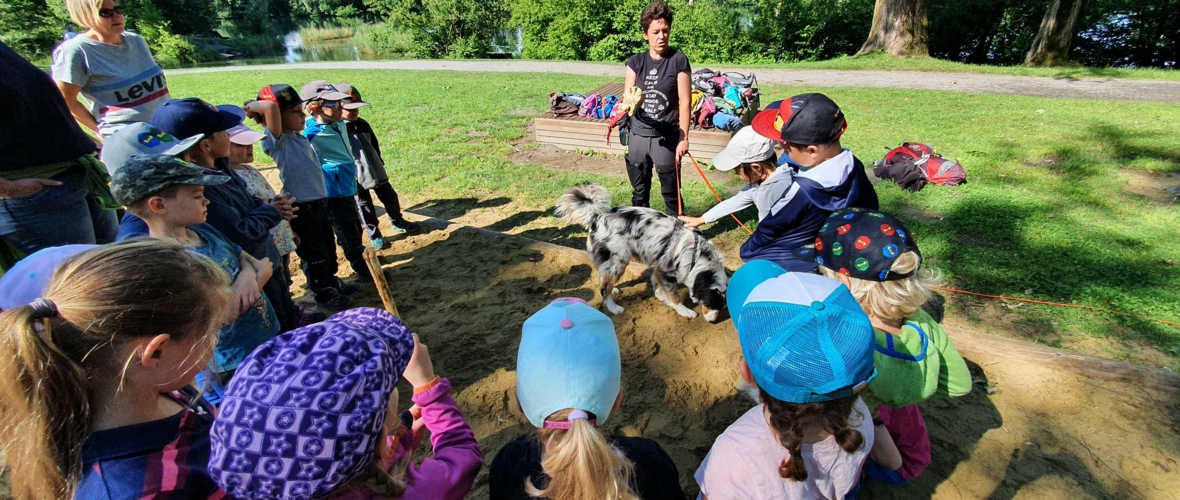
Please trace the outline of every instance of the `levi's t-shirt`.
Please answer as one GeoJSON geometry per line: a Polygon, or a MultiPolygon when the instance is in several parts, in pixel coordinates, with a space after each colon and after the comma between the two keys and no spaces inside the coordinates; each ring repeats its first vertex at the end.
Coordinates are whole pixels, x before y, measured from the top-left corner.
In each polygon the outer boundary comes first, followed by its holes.
{"type": "Polygon", "coordinates": [[[106,138],[124,125],[136,122],[149,122],[156,107],[169,100],[170,96],[164,72],[155,61],[145,40],[137,34],[124,32],[122,45],[105,44],[82,34],[61,44],[53,53],[52,77],[56,80],[79,86],[99,124],[99,132],[106,138]]]}
{"type": "Polygon", "coordinates": [[[661,135],[674,133],[678,128],[679,120],[679,96],[677,86],[677,76],[681,73],[691,74],[690,64],[686,56],[677,49],[669,48],[666,56],[659,60],[653,60],[648,50],[634,55],[626,61],[626,66],[636,73],[635,85],[643,91],[643,101],[632,121],[632,130],[642,136],[653,136],[652,132],[657,132],[661,135]]]}

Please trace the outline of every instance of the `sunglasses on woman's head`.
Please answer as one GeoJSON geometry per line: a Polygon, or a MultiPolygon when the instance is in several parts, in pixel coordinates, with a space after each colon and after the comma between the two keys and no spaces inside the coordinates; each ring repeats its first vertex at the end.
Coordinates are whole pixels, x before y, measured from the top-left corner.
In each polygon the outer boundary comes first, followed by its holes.
{"type": "Polygon", "coordinates": [[[124,13],[124,9],[118,6],[111,9],[101,9],[98,11],[98,15],[103,18],[111,18],[117,15],[122,16],[124,13]]]}

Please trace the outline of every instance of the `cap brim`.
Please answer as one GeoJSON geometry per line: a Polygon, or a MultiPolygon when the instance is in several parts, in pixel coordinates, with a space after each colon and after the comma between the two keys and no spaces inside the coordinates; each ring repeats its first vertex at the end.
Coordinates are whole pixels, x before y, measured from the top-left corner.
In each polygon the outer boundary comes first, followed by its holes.
{"type": "Polygon", "coordinates": [[[785,269],[773,262],[764,260],[753,260],[741,266],[729,280],[726,298],[728,307],[731,317],[738,318],[747,299],[752,291],[759,285],[767,280],[788,273],[785,269]]]}
{"type": "Polygon", "coordinates": [[[200,133],[185,139],[180,140],[177,144],[163,152],[163,154],[175,156],[187,150],[204,138],[205,134],[200,133]]]}
{"type": "Polygon", "coordinates": [[[253,130],[243,131],[230,137],[230,141],[234,144],[241,145],[252,145],[264,139],[265,135],[264,134],[253,130]]]}
{"type": "Polygon", "coordinates": [[[357,109],[362,107],[371,106],[371,104],[363,101],[349,101],[351,102],[346,102],[341,106],[346,109],[357,109]]]}
{"type": "Polygon", "coordinates": [[[325,100],[326,101],[341,101],[352,98],[349,94],[337,91],[325,91],[317,94],[313,99],[325,100]]]}
{"type": "Polygon", "coordinates": [[[775,122],[779,113],[777,104],[781,103],[781,101],[776,102],[774,107],[769,107],[758,113],[751,121],[750,125],[756,133],[762,136],[777,142],[783,142],[781,131],[775,128],[775,122]]]}
{"type": "Polygon", "coordinates": [[[237,106],[228,105],[217,106],[222,121],[217,130],[211,132],[218,132],[227,130],[241,123],[244,119],[244,114],[239,116],[238,112],[235,112],[235,108],[241,110],[237,106]]]}
{"type": "MultiPolygon", "coordinates": [[[[224,184],[230,180],[229,176],[216,171],[215,173],[204,173],[193,177],[188,180],[176,183],[180,184],[202,186],[212,186],[224,184]]],[[[201,169],[204,171],[210,171],[202,167],[196,167],[201,169]]]]}
{"type": "Polygon", "coordinates": [[[736,168],[741,162],[739,158],[737,158],[732,149],[726,148],[714,156],[712,160],[715,169],[721,171],[730,171],[736,168]]]}

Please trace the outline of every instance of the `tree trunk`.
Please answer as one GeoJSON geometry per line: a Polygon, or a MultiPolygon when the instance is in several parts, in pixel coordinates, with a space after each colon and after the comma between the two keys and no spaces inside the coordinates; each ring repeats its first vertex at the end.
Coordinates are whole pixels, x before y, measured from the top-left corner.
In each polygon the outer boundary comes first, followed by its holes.
{"type": "Polygon", "coordinates": [[[872,24],[868,38],[857,55],[870,53],[882,49],[895,56],[909,57],[914,56],[925,56],[929,54],[928,47],[927,14],[930,0],[876,0],[872,24]]]}
{"type": "Polygon", "coordinates": [[[1026,57],[1025,64],[1029,66],[1053,66],[1068,63],[1072,45],[1072,40],[1079,28],[1083,13],[1085,9],[1086,0],[1051,0],[1038,32],[1026,57]]]}

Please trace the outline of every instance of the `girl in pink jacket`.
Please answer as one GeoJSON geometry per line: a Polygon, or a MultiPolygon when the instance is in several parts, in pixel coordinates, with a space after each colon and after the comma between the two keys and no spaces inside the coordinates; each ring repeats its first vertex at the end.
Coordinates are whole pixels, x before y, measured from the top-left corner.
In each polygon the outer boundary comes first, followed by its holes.
{"type": "Polygon", "coordinates": [[[239,368],[228,388],[212,432],[211,474],[226,493],[235,498],[269,498],[285,500],[338,499],[461,499],[468,493],[483,462],[478,443],[451,396],[449,380],[435,376],[427,348],[397,318],[381,310],[362,308],[342,312],[323,322],[283,334],[256,349],[239,368]],[[414,387],[414,406],[398,417],[398,373],[414,387]],[[434,455],[416,465],[411,454],[423,430],[430,431],[434,455]]]}

